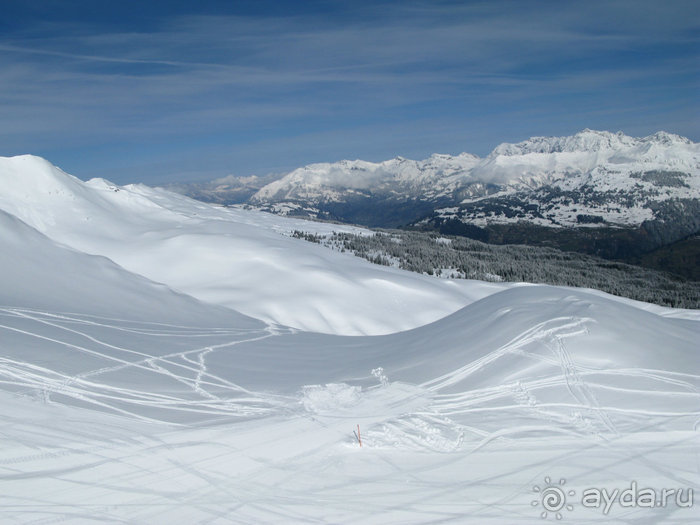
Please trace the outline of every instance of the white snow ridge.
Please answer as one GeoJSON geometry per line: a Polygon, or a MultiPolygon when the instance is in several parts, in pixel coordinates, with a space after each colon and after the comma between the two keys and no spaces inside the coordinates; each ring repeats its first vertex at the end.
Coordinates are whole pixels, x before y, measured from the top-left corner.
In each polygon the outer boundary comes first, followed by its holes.
{"type": "Polygon", "coordinates": [[[547,286],[436,279],[380,266],[288,236],[295,229],[324,232],[358,229],[206,205],[175,194],[138,185],[120,187],[99,179],[84,183],[35,156],[0,158],[0,480],[0,521],[15,523],[356,523],[536,523],[549,516],[575,523],[607,522],[690,523],[700,520],[699,508],[686,498],[700,485],[697,457],[700,451],[700,316],[615,298],[599,292],[547,286]],[[659,500],[619,499],[597,507],[581,496],[591,490],[624,491],[634,484],[659,494],[675,491],[659,500]],[[556,492],[565,500],[561,505],[548,497],[556,492]]]}

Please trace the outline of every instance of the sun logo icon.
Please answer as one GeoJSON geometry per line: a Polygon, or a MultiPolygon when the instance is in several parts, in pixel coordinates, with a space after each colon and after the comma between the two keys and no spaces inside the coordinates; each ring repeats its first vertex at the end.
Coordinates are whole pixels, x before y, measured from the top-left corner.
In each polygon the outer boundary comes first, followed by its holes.
{"type": "Polygon", "coordinates": [[[531,506],[535,507],[541,504],[543,509],[539,517],[546,520],[551,512],[558,521],[563,518],[561,511],[565,509],[569,511],[573,511],[573,505],[566,503],[567,496],[575,496],[575,490],[565,491],[563,487],[566,483],[565,479],[560,479],[558,484],[552,483],[552,479],[548,476],[544,478],[545,485],[541,487],[538,485],[533,486],[533,492],[539,495],[539,499],[531,502],[531,506]]]}

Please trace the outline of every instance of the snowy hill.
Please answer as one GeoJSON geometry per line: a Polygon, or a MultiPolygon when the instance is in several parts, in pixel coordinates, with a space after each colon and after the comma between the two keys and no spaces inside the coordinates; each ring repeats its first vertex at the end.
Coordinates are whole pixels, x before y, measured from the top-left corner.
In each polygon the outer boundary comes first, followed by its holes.
{"type": "Polygon", "coordinates": [[[378,523],[534,523],[563,514],[568,522],[697,522],[698,508],[687,505],[688,490],[699,487],[697,422],[700,415],[700,315],[616,298],[599,292],[547,286],[449,282],[382,267],[290,237],[292,229],[322,232],[341,228],[250,211],[219,208],[141,185],[118,187],[100,179],[83,183],[37,157],[0,158],[0,394],[3,519],[12,522],[47,521],[95,522],[378,523]],[[589,488],[624,491],[634,482],[657,493],[670,488],[683,494],[653,508],[612,503],[609,508],[584,506],[581,495],[589,488]],[[565,505],[557,506],[544,496],[564,487],[565,505]]]}
{"type": "MultiPolygon", "coordinates": [[[[202,300],[233,308],[257,318],[303,329],[346,334],[376,334],[411,328],[436,320],[497,289],[496,285],[470,286],[374,266],[349,255],[338,254],[284,235],[299,227],[299,221],[273,217],[264,213],[218,208],[168,192],[137,185],[119,187],[100,179],[83,182],[36,157],[0,158],[0,209],[14,215],[53,240],[86,253],[107,257],[125,269],[202,300]],[[344,303],[337,302],[337,297],[344,297],[344,303]]],[[[330,231],[332,227],[318,224],[319,231],[330,231]]]]}
{"type": "MultiPolygon", "coordinates": [[[[164,285],[150,281],[139,275],[128,272],[105,257],[87,254],[56,243],[5,211],[0,210],[0,274],[2,278],[2,304],[20,308],[36,308],[88,314],[150,319],[155,322],[165,319],[202,322],[222,317],[231,320],[231,311],[217,306],[205,305],[189,296],[176,293],[164,285]],[[158,303],[163,307],[154,308],[158,303]]],[[[243,326],[254,326],[262,324],[239,314],[237,323],[243,326]]]]}

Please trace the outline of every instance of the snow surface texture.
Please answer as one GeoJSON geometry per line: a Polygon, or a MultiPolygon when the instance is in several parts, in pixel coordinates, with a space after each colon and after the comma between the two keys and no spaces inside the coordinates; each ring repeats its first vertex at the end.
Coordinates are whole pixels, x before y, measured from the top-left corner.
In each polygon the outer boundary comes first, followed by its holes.
{"type": "Polygon", "coordinates": [[[641,488],[697,490],[700,483],[698,426],[700,419],[700,316],[613,298],[602,293],[545,286],[489,285],[467,281],[462,288],[444,287],[444,282],[386,269],[285,236],[292,229],[315,231],[331,227],[251,212],[223,210],[142,186],[119,188],[104,181],[80,182],[33,156],[0,161],[0,409],[4,423],[0,431],[0,522],[232,523],[542,523],[541,515],[577,523],[693,523],[700,519],[697,506],[688,509],[672,500],[662,507],[585,508],[580,495],[588,488],[625,490],[635,480],[641,488]],[[564,486],[568,506],[546,511],[543,493],[564,486]],[[298,321],[296,328],[282,326],[286,315],[298,321]],[[260,260],[245,266],[245,256],[260,260]]]}

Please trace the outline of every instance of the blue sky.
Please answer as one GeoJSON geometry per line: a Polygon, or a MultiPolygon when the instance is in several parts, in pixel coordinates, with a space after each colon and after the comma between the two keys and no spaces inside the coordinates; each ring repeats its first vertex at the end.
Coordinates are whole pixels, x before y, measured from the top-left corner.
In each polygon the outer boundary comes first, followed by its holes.
{"type": "Polygon", "coordinates": [[[0,38],[0,155],[31,153],[43,156],[82,179],[100,175],[118,183],[209,179],[230,174],[244,175],[286,171],[307,163],[359,158],[376,161],[397,156],[423,158],[434,152],[486,154],[501,142],[516,142],[534,135],[566,135],[589,127],[643,136],[662,129],[699,140],[700,2],[628,0],[571,2],[551,1],[314,1],[138,1],[2,0],[0,38]]]}

